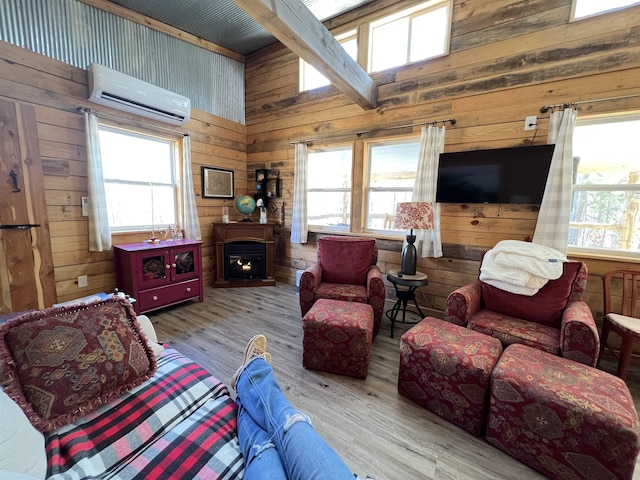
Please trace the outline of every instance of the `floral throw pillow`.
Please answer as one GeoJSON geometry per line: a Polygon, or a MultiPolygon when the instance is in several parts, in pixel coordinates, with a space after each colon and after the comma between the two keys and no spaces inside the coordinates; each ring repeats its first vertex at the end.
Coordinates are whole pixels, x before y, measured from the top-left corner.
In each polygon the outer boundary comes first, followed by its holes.
{"type": "Polygon", "coordinates": [[[155,373],[156,365],[155,355],[140,331],[133,308],[127,300],[118,297],[93,303],[68,307],[58,307],[27,313],[0,326],[0,358],[3,364],[2,376],[5,391],[23,410],[34,427],[44,432],[67,424],[147,380],[155,373]]]}

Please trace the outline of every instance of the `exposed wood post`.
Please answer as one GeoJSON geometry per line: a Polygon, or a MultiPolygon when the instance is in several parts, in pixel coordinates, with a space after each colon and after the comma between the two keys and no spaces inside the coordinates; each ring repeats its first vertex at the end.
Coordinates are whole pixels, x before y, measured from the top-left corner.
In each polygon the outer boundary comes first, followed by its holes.
{"type": "Polygon", "coordinates": [[[344,50],[331,34],[300,0],[234,0],[236,4],[271,33],[282,43],[299,56],[312,65],[355,102],[365,109],[375,108],[377,104],[377,87],[371,78],[344,50]]]}
{"type": "MultiPolygon", "coordinates": [[[[634,249],[633,241],[635,226],[635,220],[637,216],[640,205],[634,193],[628,192],[627,197],[628,201],[626,210],[623,214],[623,229],[621,233],[620,246],[621,249],[634,249]]],[[[640,184],[640,172],[629,172],[629,184],[640,184]]]]}

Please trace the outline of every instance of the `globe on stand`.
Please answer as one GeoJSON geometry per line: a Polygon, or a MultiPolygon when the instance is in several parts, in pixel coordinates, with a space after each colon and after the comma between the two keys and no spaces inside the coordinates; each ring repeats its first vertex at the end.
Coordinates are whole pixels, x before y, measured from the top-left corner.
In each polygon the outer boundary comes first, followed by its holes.
{"type": "Polygon", "coordinates": [[[255,211],[256,207],[256,203],[253,197],[246,195],[241,195],[235,198],[234,204],[237,211],[244,217],[242,221],[245,222],[251,222],[249,216],[255,211]]]}

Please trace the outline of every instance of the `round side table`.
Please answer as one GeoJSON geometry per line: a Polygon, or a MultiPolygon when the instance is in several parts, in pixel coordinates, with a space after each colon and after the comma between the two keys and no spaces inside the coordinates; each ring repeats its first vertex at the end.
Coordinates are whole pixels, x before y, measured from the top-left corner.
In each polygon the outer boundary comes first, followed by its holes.
{"type": "Polygon", "coordinates": [[[395,289],[397,300],[393,308],[387,311],[386,316],[391,320],[390,335],[392,339],[394,335],[394,325],[397,321],[399,323],[414,324],[419,323],[425,316],[416,301],[415,292],[418,288],[428,284],[428,275],[417,271],[415,275],[402,275],[397,268],[387,272],[387,279],[391,282],[395,289]],[[409,301],[413,301],[419,313],[408,311],[411,313],[419,314],[420,318],[415,321],[406,321],[407,305],[409,301]],[[400,311],[402,311],[402,321],[396,319],[400,311]],[[398,287],[408,287],[402,289],[398,287]]]}

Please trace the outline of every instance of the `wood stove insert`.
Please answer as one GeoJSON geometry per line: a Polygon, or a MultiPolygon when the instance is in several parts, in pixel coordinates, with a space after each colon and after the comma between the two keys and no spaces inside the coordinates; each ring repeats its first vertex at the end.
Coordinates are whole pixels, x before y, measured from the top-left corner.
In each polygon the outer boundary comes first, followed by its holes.
{"type": "Polygon", "coordinates": [[[273,275],[273,257],[274,251],[273,224],[262,224],[255,222],[240,222],[236,223],[214,223],[214,237],[216,260],[214,287],[235,287],[276,285],[273,275]]]}

